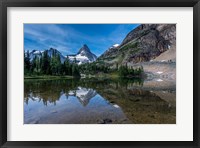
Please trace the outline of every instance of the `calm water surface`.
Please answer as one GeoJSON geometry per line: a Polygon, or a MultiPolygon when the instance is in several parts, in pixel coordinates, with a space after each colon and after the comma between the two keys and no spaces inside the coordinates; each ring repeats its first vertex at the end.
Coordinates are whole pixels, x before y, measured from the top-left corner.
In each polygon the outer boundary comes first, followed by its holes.
{"type": "Polygon", "coordinates": [[[144,81],[137,79],[118,79],[114,80],[106,79],[72,79],[68,80],[25,80],[24,85],[24,123],[27,124],[176,124],[176,86],[174,82],[168,82],[156,80],[152,81],[144,81]]]}

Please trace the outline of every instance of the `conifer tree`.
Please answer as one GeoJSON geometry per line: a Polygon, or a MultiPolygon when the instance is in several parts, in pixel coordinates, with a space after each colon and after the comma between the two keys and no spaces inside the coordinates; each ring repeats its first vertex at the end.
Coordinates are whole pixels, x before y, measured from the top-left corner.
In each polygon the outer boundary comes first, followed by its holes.
{"type": "Polygon", "coordinates": [[[28,50],[25,55],[25,51],[24,54],[24,67],[25,73],[29,73],[30,71],[31,66],[30,59],[30,55],[28,50]]]}

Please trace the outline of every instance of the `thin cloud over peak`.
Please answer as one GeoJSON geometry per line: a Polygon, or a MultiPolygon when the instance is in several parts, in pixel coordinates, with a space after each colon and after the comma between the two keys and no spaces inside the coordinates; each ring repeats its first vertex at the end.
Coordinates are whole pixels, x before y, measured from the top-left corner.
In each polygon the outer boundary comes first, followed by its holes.
{"type": "Polygon", "coordinates": [[[57,49],[64,55],[77,53],[83,44],[87,44],[91,51],[98,56],[99,56],[103,53],[111,46],[115,44],[120,44],[125,37],[130,31],[138,26],[138,24],[25,24],[24,27],[24,49],[27,50],[35,50],[33,49],[41,50],[48,49],[52,47],[57,49]]]}

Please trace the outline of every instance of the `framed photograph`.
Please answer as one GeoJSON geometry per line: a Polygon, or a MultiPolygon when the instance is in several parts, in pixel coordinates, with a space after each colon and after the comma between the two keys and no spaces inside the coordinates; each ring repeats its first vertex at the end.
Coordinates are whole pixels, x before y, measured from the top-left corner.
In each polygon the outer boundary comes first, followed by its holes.
{"type": "Polygon", "coordinates": [[[1,147],[40,147],[44,146],[59,147],[161,147],[199,147],[199,114],[199,66],[200,4],[199,0],[165,0],[161,1],[155,0],[127,0],[123,1],[119,0],[98,1],[86,0],[58,0],[36,0],[24,1],[7,0],[0,3],[1,17],[0,62],[1,78],[0,100],[1,108],[0,112],[1,122],[1,147]]]}

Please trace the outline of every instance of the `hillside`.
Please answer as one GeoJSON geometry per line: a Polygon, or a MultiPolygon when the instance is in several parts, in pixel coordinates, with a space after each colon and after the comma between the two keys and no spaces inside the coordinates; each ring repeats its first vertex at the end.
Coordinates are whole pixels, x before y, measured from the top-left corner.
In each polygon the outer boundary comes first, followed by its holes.
{"type": "Polygon", "coordinates": [[[176,25],[174,24],[144,24],[139,26],[135,29],[128,33],[124,40],[122,42],[118,47],[116,47],[109,49],[97,59],[100,61],[103,61],[112,66],[114,66],[117,62],[120,66],[126,63],[134,63],[147,62],[153,60],[161,61],[164,60],[175,60],[175,55],[174,55],[176,48],[176,25]]]}
{"type": "Polygon", "coordinates": [[[103,62],[113,68],[122,65],[127,65],[130,67],[138,67],[142,66],[144,69],[144,71],[147,75],[147,77],[159,78],[166,79],[171,81],[176,79],[176,24],[142,24],[130,32],[129,32],[120,45],[116,47],[110,48],[99,57],[96,61],[103,62]]]}

